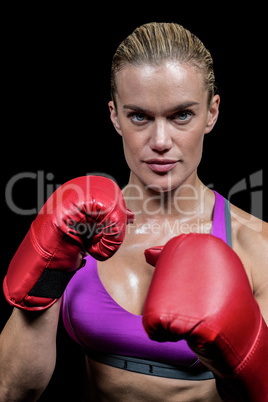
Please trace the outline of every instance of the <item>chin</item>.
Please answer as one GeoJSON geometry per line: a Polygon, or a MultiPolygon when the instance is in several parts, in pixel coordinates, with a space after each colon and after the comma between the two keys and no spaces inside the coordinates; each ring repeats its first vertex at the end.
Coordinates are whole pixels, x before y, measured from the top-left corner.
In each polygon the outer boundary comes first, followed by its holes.
{"type": "Polygon", "coordinates": [[[140,169],[131,170],[132,184],[136,185],[142,184],[145,188],[149,189],[154,192],[159,193],[166,193],[171,192],[175,190],[185,184],[189,185],[194,184],[197,176],[197,168],[195,165],[187,166],[181,166],[180,164],[180,169],[175,169],[166,173],[158,173],[143,171],[140,169]]]}
{"type": "Polygon", "coordinates": [[[153,174],[145,175],[139,178],[142,182],[145,187],[157,193],[166,193],[171,192],[186,184],[189,186],[194,185],[197,175],[197,169],[187,169],[187,171],[183,171],[178,172],[174,171],[167,174],[153,174]]]}
{"type": "Polygon", "coordinates": [[[174,175],[157,175],[156,177],[145,180],[144,185],[149,189],[157,193],[165,193],[170,192],[174,190],[180,186],[183,182],[183,180],[181,180],[177,177],[174,177],[174,175]]]}
{"type": "Polygon", "coordinates": [[[166,193],[170,192],[174,190],[179,186],[175,185],[168,185],[148,184],[146,187],[151,190],[157,193],[166,193]]]}

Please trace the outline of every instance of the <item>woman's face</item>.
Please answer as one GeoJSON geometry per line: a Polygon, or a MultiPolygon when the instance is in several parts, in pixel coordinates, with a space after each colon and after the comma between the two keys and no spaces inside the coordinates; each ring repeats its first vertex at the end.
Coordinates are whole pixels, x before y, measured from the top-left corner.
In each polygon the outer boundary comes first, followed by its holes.
{"type": "Polygon", "coordinates": [[[204,87],[203,76],[194,66],[182,65],[176,62],[165,62],[159,66],[143,65],[138,67],[127,65],[118,73],[117,82],[116,109],[113,102],[109,103],[112,121],[117,131],[122,137],[126,160],[135,178],[134,180],[157,191],[168,191],[176,188],[195,176],[202,154],[204,134],[210,132],[215,124],[218,116],[219,96],[214,96],[212,104],[208,109],[208,92],[204,87]]]}

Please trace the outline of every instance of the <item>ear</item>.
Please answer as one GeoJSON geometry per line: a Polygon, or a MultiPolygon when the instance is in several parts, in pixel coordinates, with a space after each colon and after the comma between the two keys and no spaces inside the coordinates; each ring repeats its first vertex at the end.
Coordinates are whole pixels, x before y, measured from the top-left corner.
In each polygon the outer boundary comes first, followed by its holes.
{"type": "Polygon", "coordinates": [[[110,113],[110,117],[113,124],[116,130],[119,134],[120,135],[122,135],[122,133],[118,117],[117,111],[115,105],[113,101],[110,101],[108,105],[109,107],[110,113]]]}
{"type": "Polygon", "coordinates": [[[219,95],[215,95],[212,100],[212,102],[208,112],[208,116],[207,125],[205,130],[205,134],[209,133],[213,128],[215,125],[218,118],[219,112],[220,97],[219,95]]]}

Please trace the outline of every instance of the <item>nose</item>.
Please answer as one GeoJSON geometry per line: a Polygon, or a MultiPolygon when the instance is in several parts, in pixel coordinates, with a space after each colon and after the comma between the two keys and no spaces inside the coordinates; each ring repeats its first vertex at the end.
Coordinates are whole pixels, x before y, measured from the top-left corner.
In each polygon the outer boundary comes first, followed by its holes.
{"type": "Polygon", "coordinates": [[[150,140],[150,146],[152,150],[158,153],[162,154],[170,150],[172,146],[172,140],[170,130],[165,121],[155,121],[153,127],[152,125],[152,130],[150,140]]]}

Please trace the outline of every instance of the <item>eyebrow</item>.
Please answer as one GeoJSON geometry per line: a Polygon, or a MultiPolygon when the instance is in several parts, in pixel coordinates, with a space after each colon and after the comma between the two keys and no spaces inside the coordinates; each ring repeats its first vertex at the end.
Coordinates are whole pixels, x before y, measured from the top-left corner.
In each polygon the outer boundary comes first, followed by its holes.
{"type": "MultiPolygon", "coordinates": [[[[185,102],[178,105],[173,108],[170,109],[165,111],[165,114],[171,114],[177,112],[177,111],[186,109],[193,106],[198,106],[199,104],[198,102],[190,101],[189,102],[185,102]]],[[[150,114],[154,114],[154,112],[135,105],[128,104],[123,106],[123,109],[127,109],[136,111],[137,112],[150,115],[150,114]]]]}

